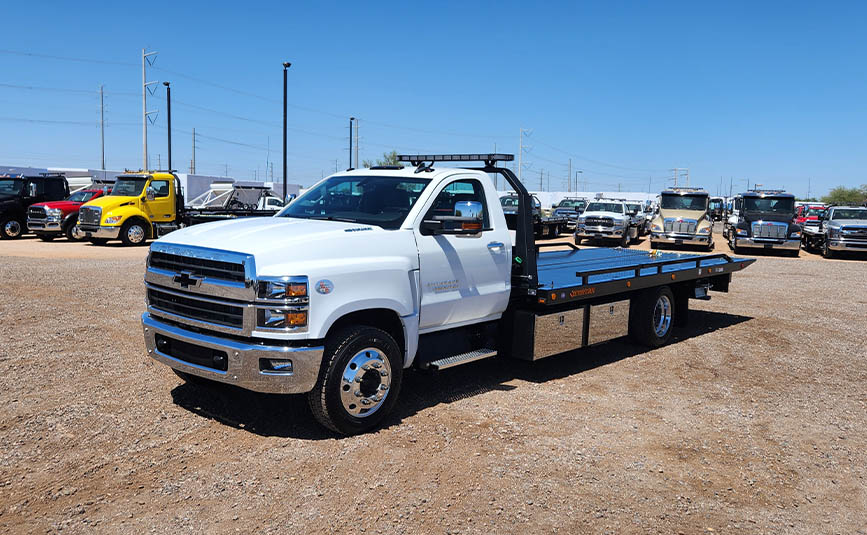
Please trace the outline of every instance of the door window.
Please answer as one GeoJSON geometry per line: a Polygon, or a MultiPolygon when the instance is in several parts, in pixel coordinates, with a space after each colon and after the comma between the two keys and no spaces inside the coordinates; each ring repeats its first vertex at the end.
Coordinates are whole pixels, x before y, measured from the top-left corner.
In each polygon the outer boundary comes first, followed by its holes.
{"type": "Polygon", "coordinates": [[[46,194],[52,199],[63,199],[66,195],[66,189],[62,180],[58,179],[48,179],[46,186],[46,194]]]}
{"type": "Polygon", "coordinates": [[[151,182],[151,186],[155,192],[155,198],[168,197],[169,193],[169,182],[166,180],[155,180],[151,182]]]}
{"type": "Polygon", "coordinates": [[[459,180],[451,183],[447,186],[439,193],[430,209],[424,219],[430,219],[436,216],[451,216],[455,215],[455,205],[459,202],[473,201],[481,203],[483,207],[482,213],[483,217],[483,230],[491,230],[484,190],[480,182],[476,180],[468,179],[466,180],[459,180]]]}

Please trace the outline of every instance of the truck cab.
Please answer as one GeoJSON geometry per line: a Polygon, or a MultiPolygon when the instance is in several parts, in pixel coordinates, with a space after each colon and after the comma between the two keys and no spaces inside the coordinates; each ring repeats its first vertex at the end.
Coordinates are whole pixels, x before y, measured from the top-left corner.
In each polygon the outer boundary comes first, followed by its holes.
{"type": "Polygon", "coordinates": [[[827,209],[826,205],[822,204],[802,204],[797,206],[795,215],[794,222],[799,225],[804,229],[807,227],[818,227],[827,209]]]}
{"type": "Polygon", "coordinates": [[[0,238],[9,239],[15,239],[20,237],[28,230],[26,225],[28,208],[32,205],[48,201],[60,201],[69,196],[69,187],[65,176],[60,174],[44,174],[37,176],[12,176],[0,177],[0,238]]]}
{"type": "Polygon", "coordinates": [[[183,196],[178,178],[174,173],[161,171],[124,174],[117,177],[111,193],[90,201],[80,207],[78,219],[78,230],[81,235],[95,244],[103,244],[110,240],[120,239],[124,245],[143,245],[149,240],[176,229],[180,226],[183,209],[183,196]]]}
{"type": "Polygon", "coordinates": [[[601,199],[589,202],[585,210],[578,219],[574,240],[575,244],[579,245],[583,239],[616,241],[622,247],[628,247],[630,243],[638,237],[638,229],[630,209],[625,202],[617,200],[601,199]]]}
{"type": "Polygon", "coordinates": [[[802,227],[793,222],[795,215],[795,199],[793,195],[780,190],[750,190],[736,196],[733,200],[732,210],[728,215],[724,227],[723,234],[732,250],[737,253],[741,249],[781,250],[798,257],[802,235],[802,227]]]}
{"type": "Polygon", "coordinates": [[[587,200],[583,198],[574,198],[568,197],[561,200],[555,205],[553,206],[552,215],[558,217],[566,217],[568,221],[567,228],[574,231],[577,226],[577,222],[578,218],[585,209],[587,204],[587,200]]]}
{"type": "Polygon", "coordinates": [[[698,188],[671,188],[660,193],[658,200],[658,212],[651,222],[651,247],[656,248],[663,244],[670,245],[697,245],[705,247],[708,251],[713,250],[713,222],[709,212],[709,194],[705,190],[698,188]]]}

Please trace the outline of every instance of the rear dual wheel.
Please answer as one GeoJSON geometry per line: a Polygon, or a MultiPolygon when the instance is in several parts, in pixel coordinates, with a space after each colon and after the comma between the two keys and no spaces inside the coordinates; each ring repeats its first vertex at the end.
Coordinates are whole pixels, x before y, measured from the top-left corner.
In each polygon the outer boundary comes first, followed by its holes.
{"type": "Polygon", "coordinates": [[[19,239],[24,232],[25,227],[22,221],[14,217],[6,218],[0,221],[0,237],[8,239],[19,239]]]}

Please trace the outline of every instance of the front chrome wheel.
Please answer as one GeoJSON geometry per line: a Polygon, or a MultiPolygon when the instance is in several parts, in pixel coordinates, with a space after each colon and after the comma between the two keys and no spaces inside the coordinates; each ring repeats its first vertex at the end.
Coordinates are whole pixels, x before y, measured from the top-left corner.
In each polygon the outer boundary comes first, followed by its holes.
{"type": "Polygon", "coordinates": [[[672,316],[672,306],[671,301],[667,295],[660,295],[657,300],[653,314],[653,326],[656,336],[661,338],[664,337],[670,328],[672,316]]]}
{"type": "Polygon", "coordinates": [[[388,358],[377,348],[369,347],[358,352],[351,358],[345,367],[341,376],[340,397],[344,409],[348,413],[358,418],[364,418],[372,415],[383,405],[388,394],[391,384],[392,372],[388,358]]]}
{"type": "Polygon", "coordinates": [[[127,238],[131,244],[138,244],[142,242],[144,238],[145,234],[143,227],[137,224],[132,224],[128,229],[126,233],[127,238]]]}
{"type": "Polygon", "coordinates": [[[3,228],[5,235],[10,238],[16,238],[21,235],[22,229],[20,222],[14,219],[7,221],[3,228]]]}

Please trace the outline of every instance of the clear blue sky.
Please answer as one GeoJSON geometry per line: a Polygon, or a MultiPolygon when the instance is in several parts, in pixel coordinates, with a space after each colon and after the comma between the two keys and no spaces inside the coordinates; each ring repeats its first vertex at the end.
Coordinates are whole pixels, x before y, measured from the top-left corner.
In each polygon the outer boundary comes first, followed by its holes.
{"type": "MultiPolygon", "coordinates": [[[[348,116],[361,118],[361,159],[374,158],[385,151],[464,152],[497,150],[517,153],[519,128],[533,129],[524,154],[524,179],[534,186],[542,169],[554,189],[564,189],[569,156],[593,189],[660,190],[674,167],[689,168],[692,182],[715,192],[733,176],[735,190],[743,190],[747,180],[806,194],[808,177],[816,196],[839,184],[854,186],[867,181],[867,2],[600,2],[596,3],[464,2],[318,2],[306,7],[299,2],[198,3],[148,1],[96,7],[84,2],[6,2],[0,65],[0,165],[99,167],[98,85],[105,84],[107,168],[141,166],[141,48],[160,52],[148,79],[172,82],[175,168],[188,169],[193,126],[198,132],[197,171],[251,178],[256,167],[261,179],[270,152],[276,180],[281,175],[282,61],[289,61],[289,181],[309,184],[347,163],[348,116]]],[[[159,153],[165,165],[165,102],[153,97],[148,108],[161,110],[148,137],[153,166],[159,153]]]]}

